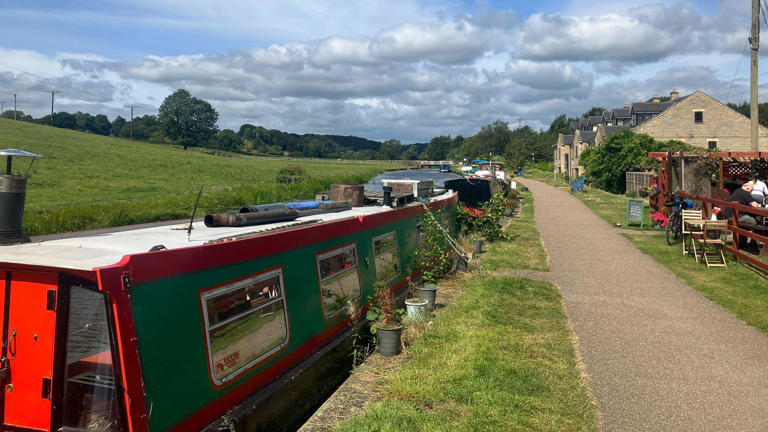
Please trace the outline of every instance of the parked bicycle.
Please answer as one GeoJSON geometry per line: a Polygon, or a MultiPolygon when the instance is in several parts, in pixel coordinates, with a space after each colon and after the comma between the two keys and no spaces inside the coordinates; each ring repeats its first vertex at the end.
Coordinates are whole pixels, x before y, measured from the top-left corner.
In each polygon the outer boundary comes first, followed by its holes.
{"type": "Polygon", "coordinates": [[[665,232],[668,245],[674,245],[679,243],[682,239],[682,230],[683,226],[682,211],[693,207],[693,204],[690,200],[684,199],[680,196],[678,192],[673,192],[672,194],[664,193],[668,200],[664,202],[664,206],[673,208],[667,220],[665,232]]]}

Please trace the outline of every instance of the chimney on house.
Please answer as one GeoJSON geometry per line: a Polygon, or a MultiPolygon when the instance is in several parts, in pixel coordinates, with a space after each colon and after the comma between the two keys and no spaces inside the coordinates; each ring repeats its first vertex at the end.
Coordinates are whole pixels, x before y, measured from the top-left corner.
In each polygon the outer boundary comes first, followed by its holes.
{"type": "Polygon", "coordinates": [[[642,97],[641,99],[640,97],[638,100],[638,103],[642,103],[643,101],[642,97]]]}
{"type": "Polygon", "coordinates": [[[677,88],[673,88],[673,90],[674,91],[670,92],[670,99],[673,100],[677,99],[679,96],[679,92],[675,89],[677,88]]]}
{"type": "Polygon", "coordinates": [[[659,103],[660,101],[658,94],[654,94],[653,98],[651,102],[655,103],[659,103]]]}
{"type": "Polygon", "coordinates": [[[624,108],[627,109],[629,108],[629,106],[626,102],[624,108]]]}

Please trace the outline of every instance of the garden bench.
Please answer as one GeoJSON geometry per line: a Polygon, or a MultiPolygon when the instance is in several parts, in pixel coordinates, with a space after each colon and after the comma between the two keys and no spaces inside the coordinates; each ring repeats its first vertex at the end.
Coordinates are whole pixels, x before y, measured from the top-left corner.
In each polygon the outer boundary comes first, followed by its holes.
{"type": "Polygon", "coordinates": [[[585,183],[585,177],[583,174],[581,178],[577,180],[573,180],[571,183],[571,188],[572,192],[579,191],[583,191],[585,183]]]}

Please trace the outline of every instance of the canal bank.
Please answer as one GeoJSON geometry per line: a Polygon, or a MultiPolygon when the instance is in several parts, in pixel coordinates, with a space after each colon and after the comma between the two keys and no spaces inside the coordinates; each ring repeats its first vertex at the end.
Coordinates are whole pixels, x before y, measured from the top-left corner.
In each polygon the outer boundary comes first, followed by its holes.
{"type": "MultiPolygon", "coordinates": [[[[501,276],[495,273],[465,275],[440,283],[439,300],[446,304],[425,327],[423,336],[408,341],[406,353],[394,358],[372,357],[367,364],[359,368],[303,427],[302,431],[418,430],[596,430],[599,424],[597,408],[585,384],[574,342],[557,288],[552,284],[522,278],[501,276]],[[444,288],[453,287],[455,298],[442,299],[444,288]]],[[[523,216],[507,226],[513,240],[491,243],[480,261],[497,271],[507,268],[548,270],[547,257],[533,223],[533,209],[530,194],[525,194],[523,216]]]]}

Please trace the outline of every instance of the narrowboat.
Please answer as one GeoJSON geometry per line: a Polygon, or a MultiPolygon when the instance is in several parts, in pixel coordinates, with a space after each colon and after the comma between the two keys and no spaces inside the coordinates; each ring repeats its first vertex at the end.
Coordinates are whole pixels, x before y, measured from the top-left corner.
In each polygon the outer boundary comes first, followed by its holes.
{"type": "MultiPolygon", "coordinates": [[[[375,281],[382,280],[400,294],[406,289],[407,269],[414,269],[420,222],[428,210],[452,231],[458,194],[448,191],[423,203],[412,203],[396,209],[382,205],[355,207],[329,213],[317,212],[291,220],[252,226],[209,227],[203,222],[180,221],[57,235],[0,247],[0,293],[2,337],[0,413],[0,429],[30,431],[191,431],[220,426],[232,412],[258,416],[259,393],[295,378],[294,369],[342,337],[350,326],[348,306],[364,307],[375,281]]],[[[302,400],[286,401],[295,410],[302,400]]]]}

